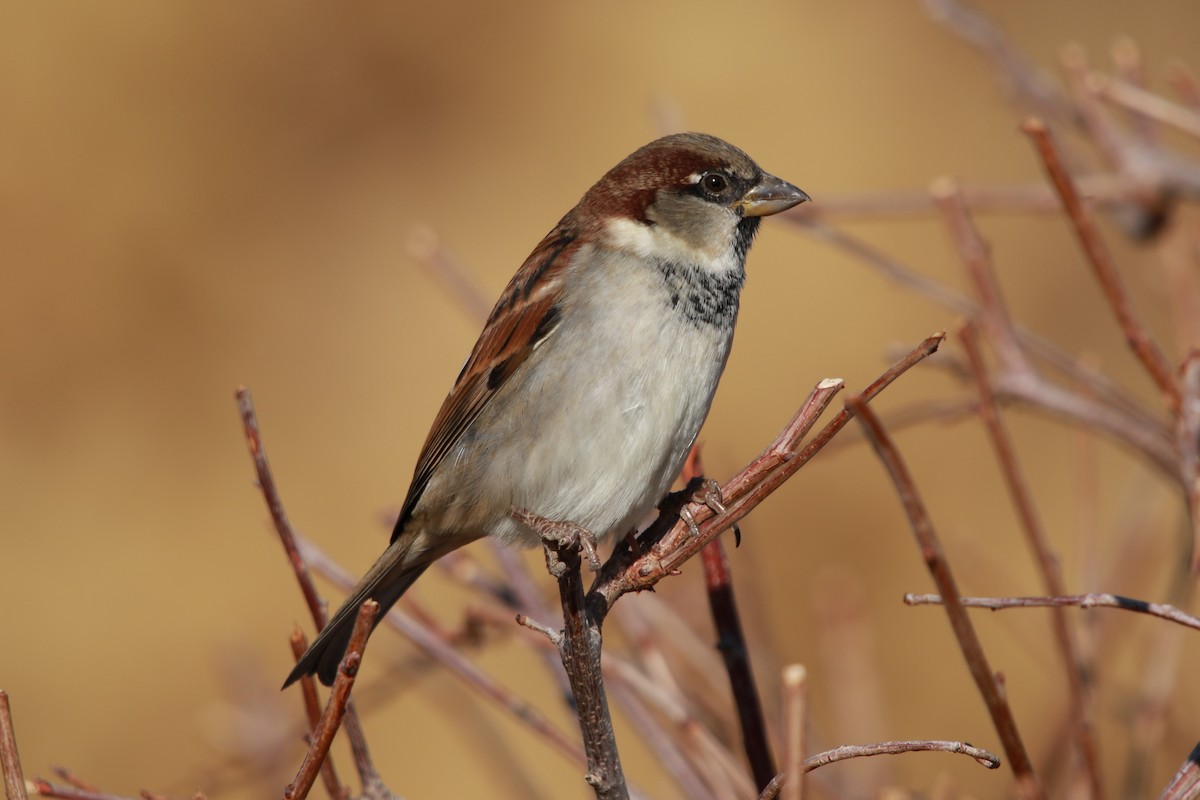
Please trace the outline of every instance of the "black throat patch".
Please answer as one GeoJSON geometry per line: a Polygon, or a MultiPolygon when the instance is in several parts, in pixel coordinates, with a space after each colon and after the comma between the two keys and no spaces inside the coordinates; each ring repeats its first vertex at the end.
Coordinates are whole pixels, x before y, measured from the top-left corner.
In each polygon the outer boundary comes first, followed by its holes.
{"type": "Polygon", "coordinates": [[[687,262],[655,260],[663,278],[669,305],[686,320],[697,327],[711,326],[726,330],[734,328],[738,311],[740,291],[745,281],[744,260],[739,258],[737,268],[726,272],[717,273],[687,262]]]}

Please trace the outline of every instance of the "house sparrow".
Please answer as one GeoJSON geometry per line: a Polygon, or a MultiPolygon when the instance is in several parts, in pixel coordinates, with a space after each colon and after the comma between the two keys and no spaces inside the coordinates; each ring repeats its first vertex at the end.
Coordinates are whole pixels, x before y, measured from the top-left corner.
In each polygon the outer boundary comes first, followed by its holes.
{"type": "Polygon", "coordinates": [[[779,213],[809,199],[802,190],[765,172],[740,149],[709,135],[691,133],[666,136],[635,151],[600,179],[537,246],[506,287],[432,425],[388,547],[296,665],[284,686],[313,672],[330,685],[346,649],[358,609],[369,597],[379,603],[381,617],[435,559],[484,536],[533,546],[539,535],[516,517],[569,521],[599,537],[629,533],[663,498],[675,480],[706,417],[730,350],[744,277],[744,259],[763,216],[779,213]]]}

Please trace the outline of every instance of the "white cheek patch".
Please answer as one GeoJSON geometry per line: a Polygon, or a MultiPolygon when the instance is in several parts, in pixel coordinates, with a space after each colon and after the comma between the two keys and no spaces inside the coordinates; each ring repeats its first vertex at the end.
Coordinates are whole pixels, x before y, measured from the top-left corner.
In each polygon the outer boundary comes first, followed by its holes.
{"type": "Polygon", "coordinates": [[[732,248],[724,248],[716,254],[695,248],[660,225],[649,225],[623,218],[613,218],[606,223],[608,236],[613,245],[647,259],[658,259],[695,265],[703,269],[715,272],[723,272],[740,269],[740,264],[732,248]]]}

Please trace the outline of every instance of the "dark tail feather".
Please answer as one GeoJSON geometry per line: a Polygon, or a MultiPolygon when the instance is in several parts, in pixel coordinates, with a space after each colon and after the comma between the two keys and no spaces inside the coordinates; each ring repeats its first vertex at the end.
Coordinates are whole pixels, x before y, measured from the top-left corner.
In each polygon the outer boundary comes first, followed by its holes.
{"type": "Polygon", "coordinates": [[[342,606],[298,661],[284,683],[284,689],[305,675],[316,674],[323,685],[330,686],[336,677],[338,667],[347,650],[359,609],[366,600],[373,599],[381,606],[375,624],[379,623],[387,612],[426,569],[429,563],[422,563],[408,568],[393,576],[384,570],[374,575],[368,574],[358,588],[342,606]]]}

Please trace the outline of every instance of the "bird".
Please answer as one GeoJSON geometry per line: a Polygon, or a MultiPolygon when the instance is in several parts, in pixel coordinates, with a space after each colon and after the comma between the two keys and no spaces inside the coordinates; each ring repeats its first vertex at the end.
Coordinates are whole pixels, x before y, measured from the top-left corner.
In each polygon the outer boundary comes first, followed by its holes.
{"type": "Polygon", "coordinates": [[[540,539],[530,519],[567,522],[599,539],[630,533],[659,504],[674,483],[707,415],[731,348],[745,274],[745,258],[762,220],[811,199],[803,190],[767,172],[740,149],[713,135],[680,132],[645,144],[603,175],[535,248],[504,289],[432,425],[387,548],[295,665],[284,686],[312,673],[329,686],[344,656],[359,607],[370,598],[380,605],[376,623],[434,560],[486,535],[506,544],[538,545],[540,539]]]}

